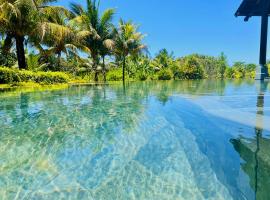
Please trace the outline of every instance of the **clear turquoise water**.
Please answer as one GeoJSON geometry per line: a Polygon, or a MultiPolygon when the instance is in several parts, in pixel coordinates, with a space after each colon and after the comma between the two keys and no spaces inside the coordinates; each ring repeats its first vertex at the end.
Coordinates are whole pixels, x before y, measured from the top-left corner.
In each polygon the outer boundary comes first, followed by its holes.
{"type": "Polygon", "coordinates": [[[125,88],[121,85],[103,86],[74,86],[65,90],[27,93],[11,96],[0,92],[0,199],[88,199],[92,200],[137,199],[155,200],[172,199],[209,199],[213,200],[246,199],[269,200],[270,182],[270,93],[267,85],[254,82],[192,81],[176,81],[172,82],[130,83],[125,88]]]}

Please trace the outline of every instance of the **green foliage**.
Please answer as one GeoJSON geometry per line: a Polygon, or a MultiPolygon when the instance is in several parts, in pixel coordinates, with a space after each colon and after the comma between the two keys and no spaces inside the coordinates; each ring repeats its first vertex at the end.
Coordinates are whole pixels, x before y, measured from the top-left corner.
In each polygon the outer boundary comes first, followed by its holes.
{"type": "Polygon", "coordinates": [[[181,77],[179,78],[186,79],[202,79],[206,76],[204,76],[204,72],[201,64],[197,58],[193,56],[189,56],[185,58],[183,63],[180,67],[180,71],[181,77]]]}
{"type": "Polygon", "coordinates": [[[49,84],[58,83],[67,83],[69,80],[69,76],[66,74],[62,72],[35,72],[23,70],[13,69],[2,67],[0,67],[0,84],[4,84],[20,82],[25,82],[29,81],[39,83],[49,84]]]}
{"type": "Polygon", "coordinates": [[[256,75],[256,69],[257,65],[253,64],[247,64],[245,68],[246,71],[245,76],[246,78],[250,78],[254,79],[256,75]]]}
{"type": "Polygon", "coordinates": [[[171,80],[173,76],[172,72],[168,69],[163,69],[157,73],[158,80],[171,80]]]}
{"type": "MultiPolygon", "coordinates": [[[[141,52],[146,49],[146,46],[142,44],[142,41],[144,37],[144,35],[139,32],[138,31],[138,26],[137,26],[130,21],[129,22],[125,22],[122,20],[120,20],[119,25],[117,29],[115,27],[114,32],[114,52],[117,58],[119,58],[122,62],[122,68],[125,73],[126,69],[126,60],[128,55],[135,57],[143,53],[141,52]]],[[[125,81],[125,74],[124,72],[123,74],[122,80],[125,81]]]]}
{"type": "Polygon", "coordinates": [[[208,56],[196,54],[194,54],[184,57],[179,60],[180,66],[182,68],[181,72],[183,72],[182,74],[180,73],[182,77],[182,79],[200,79],[204,78],[213,79],[223,79],[225,76],[225,71],[228,65],[226,56],[222,53],[219,57],[208,56]]]}
{"type": "Polygon", "coordinates": [[[226,78],[233,79],[251,78],[255,78],[256,65],[254,64],[246,64],[243,62],[235,62],[233,66],[227,68],[225,74],[226,78]]]}
{"type": "Polygon", "coordinates": [[[11,67],[14,65],[15,65],[16,61],[16,57],[15,53],[3,53],[3,52],[0,48],[0,66],[4,66],[11,67]]]}
{"type": "Polygon", "coordinates": [[[222,53],[217,57],[194,54],[183,57],[179,59],[174,59],[172,52],[170,55],[166,50],[162,49],[153,60],[145,56],[139,56],[135,58],[131,56],[127,56],[127,67],[129,76],[134,79],[139,80],[144,80],[149,79],[153,80],[157,79],[161,80],[180,79],[218,79],[231,78],[235,79],[246,78],[254,78],[255,74],[256,64],[246,64],[242,62],[237,62],[231,67],[229,67],[226,56],[222,53]]]}
{"type": "Polygon", "coordinates": [[[0,0],[0,33],[2,40],[0,43],[0,66],[11,67],[18,65],[19,69],[27,69],[31,71],[23,71],[1,68],[1,81],[4,83],[26,81],[43,82],[47,83],[62,82],[66,82],[68,79],[64,73],[57,74],[53,74],[49,71],[58,72],[65,72],[74,76],[80,76],[79,80],[98,81],[102,73],[104,81],[119,81],[127,75],[130,80],[145,80],[196,79],[218,79],[231,78],[235,79],[248,78],[254,78],[256,65],[237,62],[230,68],[228,64],[227,57],[222,52],[218,57],[195,54],[189,55],[181,58],[177,58],[166,49],[161,49],[153,59],[144,54],[146,47],[143,43],[144,34],[140,33],[137,25],[130,21],[120,21],[117,27],[113,24],[115,13],[115,9],[107,9],[102,13],[100,13],[100,2],[95,0],[87,0],[85,7],[75,3],[71,4],[71,11],[61,6],[54,6],[50,3],[57,1],[53,0],[18,0],[0,0]],[[37,54],[32,53],[27,56],[25,49],[30,44],[34,52],[40,52],[37,54]],[[109,62],[105,61],[106,56],[110,56],[109,62]],[[16,48],[17,60],[14,51],[14,47],[16,48]],[[122,74],[122,70],[127,73],[122,74]],[[37,70],[37,74],[32,72],[37,70]],[[121,65],[122,69],[118,69],[121,65]]]}
{"type": "MultiPolygon", "coordinates": [[[[29,0],[0,0],[0,33],[3,33],[10,37],[9,39],[16,41],[16,45],[18,64],[19,68],[26,69],[27,65],[25,61],[25,39],[32,42],[35,45],[41,47],[41,41],[45,42],[47,33],[51,33],[54,32],[55,34],[59,33],[58,35],[66,35],[67,31],[63,34],[64,26],[59,27],[55,20],[55,13],[59,13],[64,10],[67,12],[65,8],[58,6],[52,6],[47,4],[55,0],[41,0],[37,1],[29,0]]],[[[67,44],[62,44],[59,46],[64,46],[67,44]]]]}
{"type": "Polygon", "coordinates": [[[165,49],[161,49],[153,60],[151,64],[154,69],[158,71],[164,69],[162,68],[167,68],[172,66],[174,64],[174,60],[173,53],[168,54],[170,53],[165,49]]]}
{"type": "Polygon", "coordinates": [[[136,78],[137,80],[144,81],[148,79],[148,76],[144,73],[140,72],[140,74],[139,72],[136,78]]]}
{"type": "Polygon", "coordinates": [[[225,77],[227,78],[231,78],[229,79],[234,78],[234,72],[235,70],[233,68],[229,67],[227,69],[226,67],[225,73],[225,77]]]}
{"type": "Polygon", "coordinates": [[[127,69],[129,76],[130,77],[134,79],[143,81],[148,79],[148,77],[152,77],[154,73],[153,69],[151,66],[151,61],[147,56],[143,56],[143,55],[135,58],[130,56],[127,59],[127,69]]]}
{"type": "Polygon", "coordinates": [[[109,71],[107,74],[107,80],[110,81],[121,81],[122,79],[122,70],[120,69],[116,69],[109,71]]]}
{"type": "MultiPolygon", "coordinates": [[[[75,27],[81,31],[80,38],[81,46],[83,46],[81,49],[90,55],[93,61],[92,69],[95,73],[95,81],[98,81],[98,75],[99,71],[98,69],[98,65],[100,61],[100,57],[104,57],[110,54],[113,48],[113,31],[114,27],[112,23],[113,18],[115,13],[115,9],[109,9],[105,10],[101,15],[99,12],[99,8],[100,2],[95,0],[87,0],[86,4],[87,4],[86,8],[80,5],[75,3],[71,4],[72,14],[73,12],[74,18],[70,21],[75,27]]],[[[105,69],[102,70],[105,72],[105,69]]]]}
{"type": "Polygon", "coordinates": [[[175,59],[173,55],[173,53],[169,53],[166,49],[161,49],[156,56],[150,63],[152,74],[157,72],[158,80],[160,75],[161,80],[167,80],[179,78],[180,74],[180,70],[179,65],[175,59]],[[163,77],[163,74],[165,76],[163,77]]]}
{"type": "Polygon", "coordinates": [[[245,63],[243,62],[235,62],[233,66],[234,70],[235,68],[234,74],[234,78],[238,79],[241,78],[245,77],[245,63]]]}
{"type": "Polygon", "coordinates": [[[227,58],[223,52],[222,52],[220,56],[219,55],[217,64],[218,74],[218,78],[222,78],[222,80],[225,76],[225,72],[227,67],[228,67],[228,63],[227,58]]]}
{"type": "Polygon", "coordinates": [[[40,56],[38,55],[36,55],[32,53],[30,53],[27,57],[27,61],[28,69],[34,71],[39,65],[39,60],[40,56]]]}
{"type": "Polygon", "coordinates": [[[173,62],[173,63],[170,67],[170,69],[173,75],[173,79],[175,80],[176,79],[181,79],[183,77],[183,73],[180,68],[180,66],[176,63],[178,62],[173,62]]]}

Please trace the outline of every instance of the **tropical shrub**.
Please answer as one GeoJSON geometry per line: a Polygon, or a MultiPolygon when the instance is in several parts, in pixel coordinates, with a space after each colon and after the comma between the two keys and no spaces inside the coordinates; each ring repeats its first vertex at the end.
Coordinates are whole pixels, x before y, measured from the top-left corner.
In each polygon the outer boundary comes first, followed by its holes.
{"type": "Polygon", "coordinates": [[[106,76],[107,81],[121,81],[122,79],[122,70],[120,69],[116,69],[109,71],[106,76]]]}
{"type": "Polygon", "coordinates": [[[164,68],[168,68],[174,64],[174,58],[173,53],[169,53],[166,49],[161,49],[156,56],[152,61],[151,64],[152,68],[153,68],[158,71],[164,68]]]}
{"type": "Polygon", "coordinates": [[[144,73],[140,73],[138,74],[136,79],[142,81],[143,81],[147,80],[148,76],[144,73]]]}
{"type": "Polygon", "coordinates": [[[14,65],[15,65],[16,61],[16,54],[14,53],[5,53],[1,50],[3,49],[0,49],[0,65],[4,66],[11,67],[14,65]]]}
{"type": "Polygon", "coordinates": [[[257,65],[253,64],[247,64],[245,67],[246,72],[245,75],[246,78],[250,78],[254,79],[256,75],[256,71],[257,65]]]}
{"type": "Polygon", "coordinates": [[[205,77],[203,68],[202,67],[200,63],[196,58],[192,56],[189,56],[185,58],[184,62],[180,67],[181,73],[183,77],[180,78],[184,79],[203,79],[205,77]]]}
{"type": "Polygon", "coordinates": [[[33,72],[38,66],[39,68],[39,60],[40,56],[38,55],[36,55],[32,53],[28,54],[30,55],[27,55],[27,62],[28,70],[32,70],[33,72]]]}
{"type": "MultiPolygon", "coordinates": [[[[100,11],[100,2],[95,0],[86,0],[86,7],[76,3],[71,3],[71,9],[69,10],[62,6],[58,6],[53,3],[58,0],[0,0],[0,66],[30,70],[32,71],[21,71],[4,68],[1,68],[0,74],[1,78],[0,82],[7,83],[23,81],[30,81],[50,83],[65,82],[70,78],[63,73],[50,73],[60,71],[74,76],[75,79],[81,81],[97,81],[102,78],[105,83],[106,79],[110,81],[119,81],[127,75],[130,80],[148,80],[193,79],[254,78],[256,65],[240,62],[236,62],[233,66],[229,66],[226,56],[222,52],[218,57],[196,54],[189,55],[181,58],[176,58],[173,53],[165,49],[161,49],[153,59],[146,51],[147,48],[143,39],[145,35],[140,32],[138,26],[132,22],[120,20],[117,28],[114,23],[115,9],[106,9],[102,14],[100,11]],[[27,49],[24,49],[30,45],[33,52],[27,55],[27,49]],[[107,61],[105,56],[110,56],[107,61]],[[117,68],[122,66],[122,70],[117,68]]],[[[270,62],[268,66],[270,70],[270,62]]]]}
{"type": "Polygon", "coordinates": [[[232,67],[228,67],[227,69],[226,67],[225,73],[225,77],[230,79],[234,78],[234,69],[232,67]]]}
{"type": "Polygon", "coordinates": [[[0,84],[5,84],[19,82],[25,82],[29,81],[39,83],[49,84],[58,83],[67,83],[69,80],[69,76],[66,74],[62,72],[35,72],[24,70],[12,69],[4,67],[0,67],[0,84]]]}
{"type": "Polygon", "coordinates": [[[225,73],[225,77],[230,79],[234,79],[251,78],[255,78],[256,72],[256,67],[258,67],[254,64],[246,64],[243,62],[235,62],[233,66],[231,67],[227,67],[225,73]]]}
{"type": "Polygon", "coordinates": [[[238,79],[246,77],[245,76],[246,71],[245,69],[246,67],[244,62],[235,62],[233,66],[232,66],[235,70],[234,74],[234,78],[238,79]]]}
{"type": "Polygon", "coordinates": [[[204,55],[196,54],[188,55],[177,60],[181,68],[180,73],[176,74],[181,79],[193,79],[200,79],[204,78],[213,79],[219,78],[217,79],[223,79],[225,76],[225,71],[228,66],[227,57],[223,54],[225,53],[221,53],[218,57],[204,55]]]}
{"type": "Polygon", "coordinates": [[[172,72],[168,69],[164,69],[160,71],[159,71],[157,75],[159,81],[160,80],[171,80],[173,76],[172,72]]]}
{"type": "Polygon", "coordinates": [[[121,19],[118,26],[119,27],[114,29],[114,36],[115,34],[114,41],[114,52],[117,58],[118,57],[122,62],[122,69],[123,71],[122,76],[122,80],[125,81],[126,63],[128,56],[138,56],[142,54],[143,50],[146,50],[146,46],[142,44],[142,39],[143,41],[144,36],[142,33],[138,32],[138,26],[137,26],[130,21],[129,22],[125,22],[121,19]]]}
{"type": "Polygon", "coordinates": [[[115,9],[106,9],[101,15],[99,8],[101,2],[94,0],[87,0],[86,3],[87,4],[86,9],[81,5],[76,3],[71,3],[72,12],[75,18],[71,21],[78,29],[82,31],[82,34],[79,34],[81,39],[81,43],[84,47],[85,52],[91,56],[93,62],[92,67],[93,72],[94,70],[94,80],[98,82],[99,74],[100,70],[98,70],[99,58],[101,55],[103,62],[103,72],[105,76],[105,56],[111,53],[112,47],[114,43],[112,39],[114,35],[112,33],[114,27],[112,23],[113,17],[115,13],[115,9]]]}
{"type": "Polygon", "coordinates": [[[220,56],[219,55],[217,62],[218,60],[217,64],[218,74],[218,78],[222,78],[222,80],[225,76],[226,68],[228,67],[228,63],[227,58],[223,52],[222,52],[220,56]]]}

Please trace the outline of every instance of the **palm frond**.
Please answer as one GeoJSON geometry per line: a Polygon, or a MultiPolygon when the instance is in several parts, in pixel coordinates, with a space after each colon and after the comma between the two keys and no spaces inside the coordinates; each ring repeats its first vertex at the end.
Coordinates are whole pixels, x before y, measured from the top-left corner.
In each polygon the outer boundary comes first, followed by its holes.
{"type": "Polygon", "coordinates": [[[83,7],[79,4],[75,3],[71,3],[70,6],[71,12],[72,12],[74,17],[77,16],[83,15],[84,11],[83,7]]]}
{"type": "Polygon", "coordinates": [[[112,22],[113,18],[114,14],[115,16],[115,9],[109,9],[105,10],[101,17],[100,22],[101,26],[106,26],[108,25],[112,22]]]}

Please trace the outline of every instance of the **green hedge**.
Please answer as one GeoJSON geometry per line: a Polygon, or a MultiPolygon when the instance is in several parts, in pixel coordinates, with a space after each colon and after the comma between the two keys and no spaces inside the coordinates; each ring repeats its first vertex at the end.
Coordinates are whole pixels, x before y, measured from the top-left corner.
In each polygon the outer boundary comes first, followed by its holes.
{"type": "Polygon", "coordinates": [[[116,69],[109,71],[106,76],[107,77],[107,81],[121,81],[122,79],[122,69],[116,69]]]}
{"type": "Polygon", "coordinates": [[[48,84],[59,83],[66,83],[69,81],[69,77],[67,74],[60,72],[35,72],[24,70],[13,69],[4,67],[0,67],[0,84],[6,84],[20,82],[26,82],[30,81],[32,82],[48,84]]]}
{"type": "Polygon", "coordinates": [[[174,77],[173,76],[172,72],[168,69],[162,69],[162,70],[158,72],[158,75],[157,73],[158,80],[170,80],[174,77]]]}

